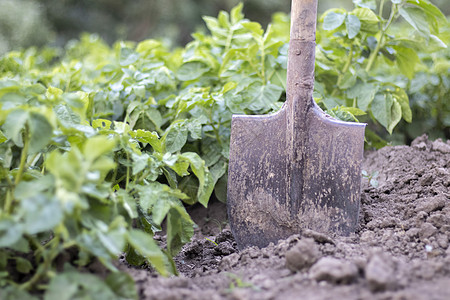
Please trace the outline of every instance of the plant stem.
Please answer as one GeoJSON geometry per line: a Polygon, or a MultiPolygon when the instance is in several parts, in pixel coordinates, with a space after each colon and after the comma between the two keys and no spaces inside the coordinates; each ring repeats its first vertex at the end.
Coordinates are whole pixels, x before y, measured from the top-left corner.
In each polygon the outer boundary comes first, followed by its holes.
{"type": "Polygon", "coordinates": [[[234,34],[234,30],[230,30],[229,34],[228,34],[225,48],[225,52],[224,53],[228,52],[229,48],[230,50],[232,39],[234,34]]]}
{"type": "Polygon", "coordinates": [[[369,72],[372,67],[374,62],[377,57],[380,50],[384,45],[384,40],[386,33],[386,32],[394,19],[394,17],[397,12],[397,4],[392,4],[391,13],[389,17],[389,19],[384,27],[384,28],[381,29],[380,40],[372,53],[370,53],[369,60],[366,67],[366,72],[369,72]]]}
{"type": "Polygon", "coordinates": [[[380,6],[379,9],[379,16],[381,20],[382,18],[383,11],[385,0],[381,0],[380,6]]]}
{"type": "Polygon", "coordinates": [[[265,71],[265,56],[264,45],[262,42],[260,47],[261,51],[261,71],[263,84],[266,84],[265,71]]]}
{"type": "Polygon", "coordinates": [[[11,190],[8,190],[6,196],[4,207],[4,211],[6,215],[10,214],[10,212],[12,205],[13,199],[11,190]]]}
{"type": "Polygon", "coordinates": [[[52,248],[47,250],[33,237],[27,234],[27,239],[38,249],[35,251],[41,252],[43,259],[43,263],[39,265],[39,266],[35,273],[31,278],[31,279],[19,286],[23,289],[28,290],[44,276],[50,268],[51,264],[54,259],[58,254],[59,239],[56,236],[53,240],[58,239],[54,243],[50,245],[52,248]]]}
{"type": "MultiPolygon", "coordinates": [[[[209,114],[210,124],[213,129],[215,136],[216,139],[220,146],[222,147],[222,140],[221,142],[219,131],[214,124],[212,112],[213,110],[212,106],[210,111],[209,109],[209,114]]],[[[220,128],[220,123],[219,126],[220,128]]]]}
{"type": "Polygon", "coordinates": [[[380,50],[384,45],[385,34],[387,30],[391,24],[397,11],[397,5],[393,4],[388,22],[386,24],[382,29],[380,35],[380,39],[374,51],[370,54],[369,58],[365,71],[368,72],[370,71],[377,57],[380,50]]]}
{"type": "Polygon", "coordinates": [[[337,94],[339,85],[341,84],[344,74],[349,70],[353,57],[353,43],[350,48],[350,51],[345,64],[342,70],[338,76],[338,78],[336,86],[333,91],[332,90],[331,96],[335,96],[337,94]]]}
{"type": "Polygon", "coordinates": [[[15,186],[19,183],[22,178],[22,177],[25,167],[27,159],[29,146],[29,142],[30,142],[28,125],[26,125],[25,128],[23,136],[24,140],[24,145],[22,149],[20,163],[18,171],[16,175],[14,184],[15,186]]]}
{"type": "Polygon", "coordinates": [[[130,165],[130,159],[128,151],[126,154],[127,158],[127,162],[126,177],[125,190],[128,191],[128,187],[130,179],[130,168],[129,163],[130,165]]]}
{"type": "Polygon", "coordinates": [[[12,204],[13,198],[12,194],[14,190],[14,185],[10,177],[9,178],[9,174],[6,174],[5,178],[6,178],[8,184],[8,188],[4,205],[4,213],[9,215],[12,204]]]}

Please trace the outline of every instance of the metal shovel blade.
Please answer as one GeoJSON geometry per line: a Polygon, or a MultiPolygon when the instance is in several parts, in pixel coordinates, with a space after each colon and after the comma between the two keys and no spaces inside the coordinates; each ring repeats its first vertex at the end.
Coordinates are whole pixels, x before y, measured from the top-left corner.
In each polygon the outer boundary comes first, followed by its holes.
{"type": "Polygon", "coordinates": [[[300,232],[303,227],[325,233],[335,233],[345,235],[355,231],[358,219],[361,177],[361,165],[363,154],[365,124],[349,123],[336,120],[325,114],[315,103],[313,99],[315,35],[317,0],[293,0],[291,18],[291,38],[289,50],[287,85],[287,101],[281,110],[273,115],[259,116],[233,116],[232,120],[227,203],[230,226],[239,248],[250,246],[264,247],[270,243],[300,232]]]}

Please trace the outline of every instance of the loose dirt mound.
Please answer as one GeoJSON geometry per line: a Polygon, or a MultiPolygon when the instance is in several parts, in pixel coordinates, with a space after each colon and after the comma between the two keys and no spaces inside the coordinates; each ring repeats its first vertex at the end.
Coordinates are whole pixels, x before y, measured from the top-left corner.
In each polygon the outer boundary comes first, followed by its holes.
{"type": "Polygon", "coordinates": [[[432,142],[421,136],[409,146],[387,147],[367,155],[363,167],[369,175],[378,170],[378,187],[372,186],[367,179],[363,180],[363,187],[359,231],[350,237],[334,237],[307,230],[263,249],[251,248],[238,252],[229,230],[221,230],[224,206],[216,202],[206,211],[209,215],[196,218],[200,227],[193,242],[185,246],[176,259],[181,275],[175,278],[156,277],[147,270],[128,269],[137,281],[142,299],[372,299],[450,299],[450,144],[439,140],[432,142]]]}

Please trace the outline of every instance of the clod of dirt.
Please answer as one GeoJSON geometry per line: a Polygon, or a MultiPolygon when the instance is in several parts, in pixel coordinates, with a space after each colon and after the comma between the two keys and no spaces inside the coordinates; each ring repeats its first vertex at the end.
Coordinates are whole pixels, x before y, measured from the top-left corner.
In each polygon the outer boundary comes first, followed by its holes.
{"type": "Polygon", "coordinates": [[[223,258],[220,263],[219,267],[219,271],[229,270],[230,269],[234,267],[238,264],[240,257],[240,255],[236,253],[234,253],[230,255],[223,258]]]}
{"type": "Polygon", "coordinates": [[[445,143],[440,139],[436,139],[432,144],[432,149],[436,151],[438,151],[445,154],[448,153],[450,153],[450,145],[449,145],[445,143]]]}
{"type": "Polygon", "coordinates": [[[217,269],[222,258],[234,253],[237,252],[237,246],[229,229],[224,229],[214,238],[207,238],[200,235],[191,242],[184,246],[179,254],[175,258],[179,271],[188,277],[194,277],[199,275],[206,271],[217,269]]]}
{"type": "Polygon", "coordinates": [[[323,257],[315,264],[311,267],[310,272],[311,278],[312,278],[318,281],[325,281],[336,284],[347,284],[353,282],[357,278],[358,274],[358,269],[356,265],[352,262],[334,258],[330,257],[323,257]]]}
{"type": "Polygon", "coordinates": [[[446,201],[446,197],[445,196],[441,194],[433,197],[422,199],[418,203],[415,209],[416,212],[418,213],[422,211],[428,213],[439,210],[443,209],[445,206],[446,201]]]}
{"type": "Polygon", "coordinates": [[[319,258],[321,254],[314,240],[309,238],[301,239],[294,247],[287,251],[285,255],[286,263],[286,267],[293,272],[295,272],[303,269],[308,268],[314,264],[319,258]]]}
{"type": "Polygon", "coordinates": [[[375,254],[370,259],[365,269],[365,276],[369,286],[370,290],[374,292],[381,292],[396,287],[394,263],[392,259],[389,255],[375,254]]]}
{"type": "Polygon", "coordinates": [[[331,244],[335,244],[335,243],[332,238],[327,235],[323,233],[320,233],[310,229],[306,229],[304,230],[303,230],[302,234],[304,237],[308,237],[314,239],[316,242],[324,244],[327,243],[331,244]]]}
{"type": "Polygon", "coordinates": [[[437,232],[437,228],[431,224],[426,222],[422,224],[419,230],[419,238],[422,240],[424,240],[431,237],[432,236],[437,232]]]}

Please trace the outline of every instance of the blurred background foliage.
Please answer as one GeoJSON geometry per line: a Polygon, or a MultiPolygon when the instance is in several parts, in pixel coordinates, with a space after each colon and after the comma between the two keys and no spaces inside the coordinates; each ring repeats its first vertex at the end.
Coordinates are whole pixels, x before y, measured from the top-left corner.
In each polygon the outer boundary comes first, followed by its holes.
{"type": "MultiPolygon", "coordinates": [[[[0,0],[0,56],[8,51],[35,46],[50,45],[64,47],[69,40],[78,39],[82,32],[96,33],[104,40],[111,44],[118,40],[141,41],[150,38],[162,39],[168,46],[183,46],[192,40],[191,33],[198,31],[207,31],[201,16],[216,16],[220,10],[228,11],[239,2],[244,2],[244,13],[250,20],[259,22],[265,27],[271,20],[271,16],[276,12],[290,12],[290,0],[163,0],[0,0]]],[[[438,60],[450,60],[450,50],[446,49],[439,54],[427,55],[428,67],[421,70],[407,87],[414,120],[412,124],[400,123],[392,135],[382,137],[394,143],[409,143],[414,137],[427,132],[431,138],[450,138],[450,103],[449,99],[450,79],[448,70],[435,70],[438,60]]],[[[333,7],[342,7],[348,9],[353,7],[352,0],[319,0],[319,13],[333,7]]],[[[450,0],[430,0],[448,16],[450,16],[450,0]]],[[[389,9],[386,5],[386,15],[389,9]]]]}
{"type": "MultiPolygon", "coordinates": [[[[190,34],[205,27],[201,16],[216,16],[220,10],[228,11],[237,4],[240,0],[88,0],[0,0],[0,54],[10,50],[33,45],[41,45],[52,42],[60,46],[64,45],[68,40],[76,38],[83,32],[97,33],[107,42],[112,43],[117,40],[128,40],[139,41],[149,38],[162,38],[176,45],[183,45],[191,40],[190,34]]],[[[254,0],[244,0],[244,13],[250,20],[260,22],[264,27],[269,23],[274,12],[290,12],[290,0],[272,0],[268,1],[254,0]]],[[[319,0],[319,13],[332,7],[352,8],[352,0],[319,0]]],[[[450,14],[450,0],[432,0],[446,15],[450,14]]]]}

